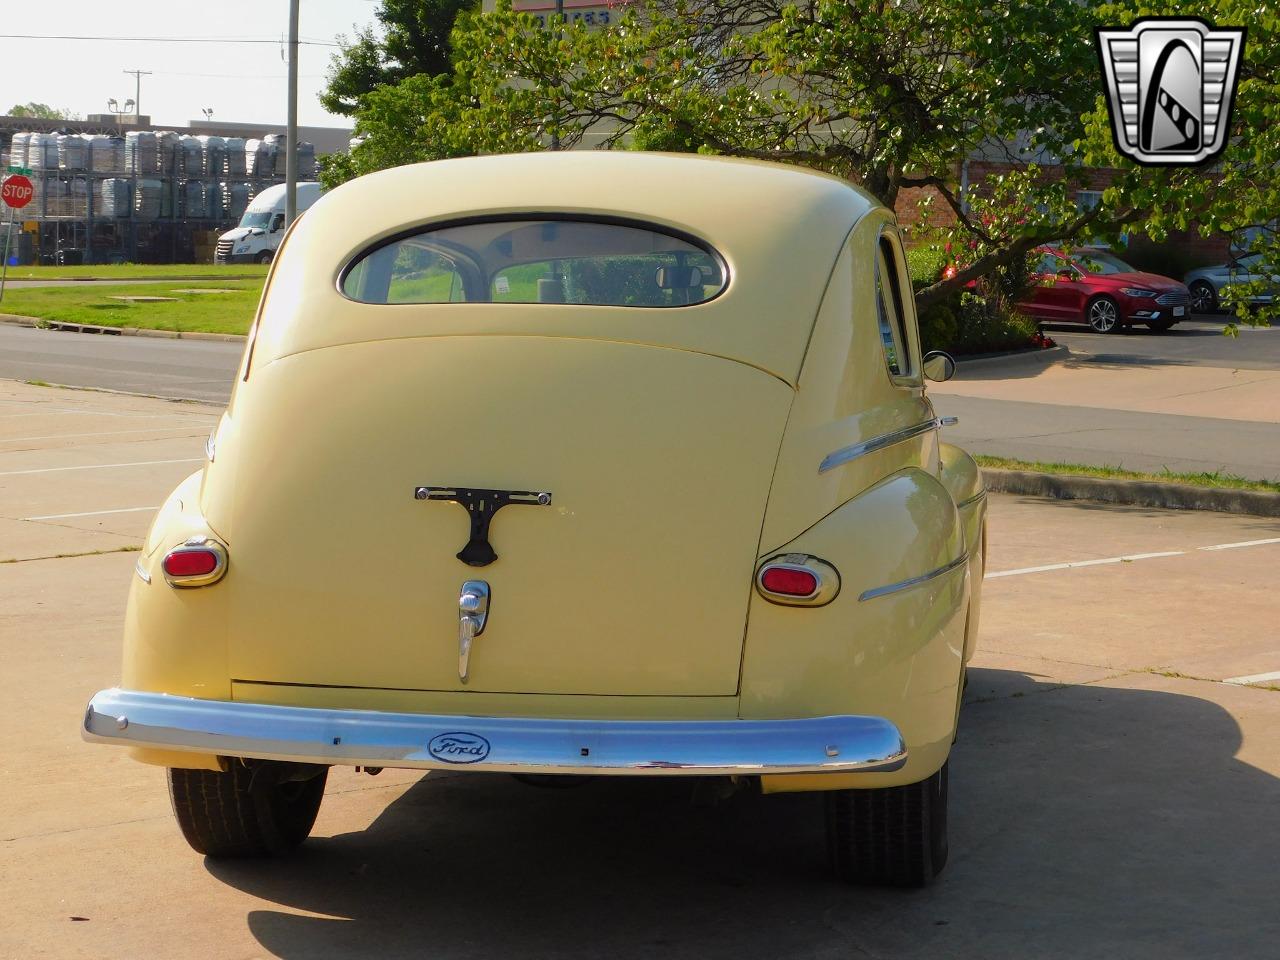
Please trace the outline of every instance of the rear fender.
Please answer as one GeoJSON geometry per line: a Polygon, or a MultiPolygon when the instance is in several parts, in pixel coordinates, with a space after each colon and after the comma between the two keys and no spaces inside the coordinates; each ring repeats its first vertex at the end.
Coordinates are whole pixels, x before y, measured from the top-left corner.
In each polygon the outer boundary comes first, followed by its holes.
{"type": "Polygon", "coordinates": [[[207,699],[230,699],[231,689],[227,667],[225,590],[234,574],[234,561],[229,563],[227,576],[211,586],[186,589],[173,588],[166,583],[161,565],[165,553],[196,535],[216,537],[199,510],[198,499],[201,476],[199,472],[182,481],[158,512],[135,570],[125,618],[123,684],[128,689],[176,694],[207,699]]]}
{"type": "Polygon", "coordinates": [[[964,662],[968,663],[974,653],[979,622],[983,577],[986,564],[986,524],[987,498],[985,486],[977,463],[966,451],[952,444],[942,443],[940,447],[942,479],[958,508],[965,537],[966,548],[970,556],[971,588],[969,624],[966,633],[964,662]]]}
{"type": "MultiPolygon", "coordinates": [[[[133,576],[125,619],[122,685],[128,689],[159,692],[217,700],[231,700],[231,686],[227,668],[225,582],[205,587],[179,590],[167,585],[160,565],[167,551],[196,535],[216,536],[198,509],[202,471],[190,475],[174,490],[155,518],[133,576]]],[[[132,747],[129,751],[131,758],[152,765],[220,770],[218,757],[132,747]]],[[[230,564],[224,581],[232,575],[230,564]]]]}
{"type": "Polygon", "coordinates": [[[765,792],[889,786],[923,780],[938,770],[948,755],[954,733],[969,600],[968,563],[960,517],[951,495],[935,475],[912,467],[893,476],[840,507],[776,553],[805,553],[825,559],[839,570],[842,588],[834,601],[823,607],[780,606],[756,594],[752,599],[744,658],[740,706],[741,717],[753,719],[855,714],[885,717],[898,726],[908,747],[908,763],[897,772],[762,777],[765,792]],[[906,582],[929,574],[937,574],[908,587],[906,582]]]}

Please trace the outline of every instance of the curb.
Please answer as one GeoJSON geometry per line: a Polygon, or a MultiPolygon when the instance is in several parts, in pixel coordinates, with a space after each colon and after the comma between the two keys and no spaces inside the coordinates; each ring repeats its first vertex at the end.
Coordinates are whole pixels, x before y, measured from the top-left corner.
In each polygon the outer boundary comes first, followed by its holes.
{"type": "Polygon", "coordinates": [[[152,338],[203,340],[225,342],[242,342],[246,339],[244,335],[173,331],[127,327],[111,327],[46,320],[18,315],[0,314],[0,323],[66,332],[119,336],[133,336],[152,338]]]}
{"type": "MultiPolygon", "coordinates": [[[[43,387],[76,391],[100,393],[117,396],[152,399],[175,403],[205,405],[223,409],[227,406],[226,402],[204,398],[197,398],[152,394],[133,391],[126,391],[103,387],[82,386],[49,382],[40,382],[43,387]]],[[[33,385],[33,381],[17,378],[0,378],[0,382],[8,382],[22,384],[33,385]]]]}
{"type": "Polygon", "coordinates": [[[1068,358],[1071,354],[1070,349],[1063,344],[1051,348],[1023,350],[1003,354],[978,356],[971,359],[960,357],[956,359],[958,372],[1002,365],[1021,365],[1031,363],[1047,364],[1068,358]]]}
{"type": "Polygon", "coordinates": [[[1261,491],[1203,487],[1185,484],[1037,473],[982,467],[981,471],[988,491],[1067,500],[1078,500],[1179,510],[1198,510],[1267,517],[1280,517],[1280,493],[1261,491]]]}
{"type": "Polygon", "coordinates": [[[253,274],[249,275],[196,275],[141,277],[79,276],[57,277],[10,277],[7,283],[84,282],[119,283],[144,282],[149,283],[175,281],[182,282],[197,281],[252,280],[265,278],[265,274],[253,274]]]}

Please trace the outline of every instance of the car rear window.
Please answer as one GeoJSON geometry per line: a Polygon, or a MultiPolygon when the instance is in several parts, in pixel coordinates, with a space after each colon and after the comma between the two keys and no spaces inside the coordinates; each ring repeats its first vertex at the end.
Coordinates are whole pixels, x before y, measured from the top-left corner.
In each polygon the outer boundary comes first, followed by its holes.
{"type": "Polygon", "coordinates": [[[721,293],[727,284],[727,271],[720,255],[697,241],[642,224],[566,219],[532,219],[524,220],[486,220],[433,227],[384,244],[358,257],[342,275],[341,290],[349,299],[378,304],[501,303],[548,303],[578,305],[647,307],[679,307],[706,302],[721,293]]]}

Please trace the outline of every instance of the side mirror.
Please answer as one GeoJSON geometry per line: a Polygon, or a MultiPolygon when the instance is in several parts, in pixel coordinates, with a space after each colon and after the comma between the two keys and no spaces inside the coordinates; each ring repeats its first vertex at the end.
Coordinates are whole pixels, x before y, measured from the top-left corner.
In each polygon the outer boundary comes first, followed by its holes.
{"type": "Polygon", "coordinates": [[[273,218],[270,229],[271,233],[277,232],[284,226],[284,214],[276,214],[273,218]]]}
{"type": "Polygon", "coordinates": [[[1073,270],[1067,269],[1061,269],[1056,272],[1056,277],[1062,280],[1073,281],[1077,278],[1073,270]]]}
{"type": "Polygon", "coordinates": [[[931,351],[923,357],[923,373],[929,380],[937,382],[944,382],[951,379],[956,371],[956,361],[948,354],[942,351],[931,351]]]}

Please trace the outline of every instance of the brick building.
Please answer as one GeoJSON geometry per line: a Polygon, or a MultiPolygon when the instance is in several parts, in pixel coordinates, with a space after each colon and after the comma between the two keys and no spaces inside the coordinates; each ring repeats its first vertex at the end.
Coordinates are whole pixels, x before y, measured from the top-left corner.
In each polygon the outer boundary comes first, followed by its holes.
{"type": "MultiPolygon", "coordinates": [[[[1137,266],[1176,277],[1197,266],[1227,261],[1233,250],[1233,237],[1225,232],[1204,237],[1195,229],[1171,233],[1167,240],[1158,244],[1139,234],[1130,235],[1126,239],[1124,254],[1137,266]]],[[[945,227],[956,223],[955,214],[934,187],[901,189],[894,209],[900,223],[909,228],[921,224],[928,227],[945,227]],[[922,211],[921,202],[927,195],[933,198],[926,212],[922,211]]],[[[982,184],[990,178],[1022,169],[1023,164],[1009,158],[984,155],[980,151],[953,173],[953,184],[962,192],[982,190],[982,184]]],[[[1078,209],[1088,209],[1100,202],[1102,192],[1111,185],[1119,171],[1105,168],[1091,170],[1086,181],[1075,193],[1078,209]]],[[[1040,165],[1044,180],[1061,179],[1065,169],[1051,157],[1041,156],[1034,161],[1040,165]]],[[[1247,244],[1247,234],[1235,238],[1236,249],[1247,244]]]]}

